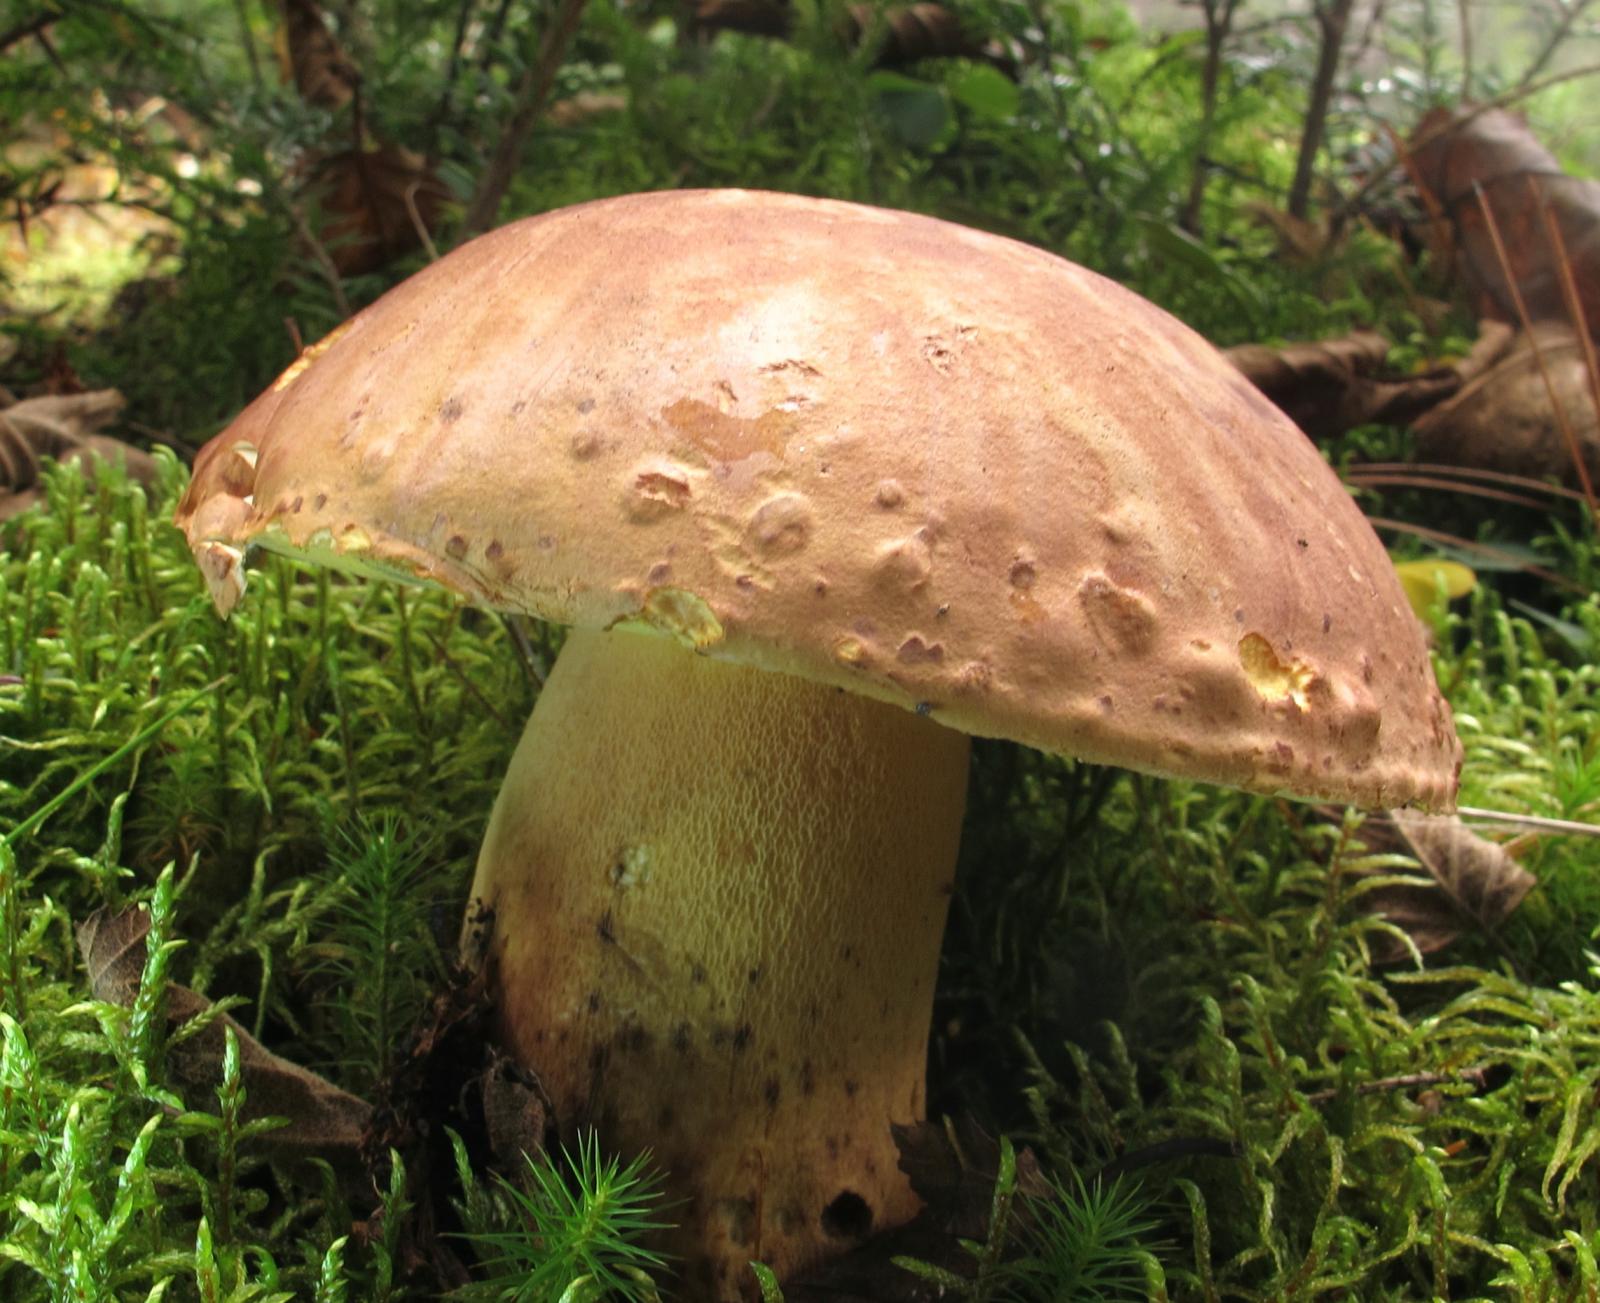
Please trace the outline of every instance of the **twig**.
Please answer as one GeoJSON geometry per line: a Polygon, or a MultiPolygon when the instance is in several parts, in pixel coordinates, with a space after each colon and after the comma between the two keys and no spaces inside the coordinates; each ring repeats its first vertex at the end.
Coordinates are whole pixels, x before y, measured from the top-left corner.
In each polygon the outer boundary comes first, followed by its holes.
{"type": "Polygon", "coordinates": [[[1184,229],[1197,236],[1201,234],[1200,220],[1210,169],[1208,154],[1213,133],[1223,53],[1239,0],[1203,0],[1206,40],[1206,51],[1202,74],[1202,106],[1196,141],[1189,194],[1180,223],[1184,229]]]}
{"type": "MultiPolygon", "coordinates": [[[[1450,1084],[1469,1084],[1480,1090],[1487,1088],[1490,1066],[1479,1066],[1446,1073],[1413,1073],[1378,1079],[1356,1084],[1353,1091],[1357,1095],[1367,1095],[1414,1088],[1450,1084]]],[[[1333,1100],[1343,1092],[1344,1087],[1324,1089],[1304,1096],[1309,1104],[1321,1104],[1333,1100]]]]}
{"type": "Polygon", "coordinates": [[[431,261],[437,261],[440,256],[425,222],[416,204],[415,197],[422,183],[421,178],[414,181],[405,188],[403,195],[408,214],[421,244],[431,261]]]}
{"type": "MultiPolygon", "coordinates": [[[[1593,339],[1566,247],[1563,233],[1535,177],[1529,174],[1527,181],[1530,192],[1540,210],[1556,261],[1565,304],[1573,331],[1581,346],[1594,412],[1600,416],[1600,361],[1597,361],[1593,339]]],[[[1600,515],[1596,514],[1595,493],[1583,452],[1574,444],[1571,448],[1578,477],[1591,513],[1591,525],[1600,526],[1600,515]]]]}
{"type": "Polygon", "coordinates": [[[1564,41],[1578,19],[1589,6],[1592,0],[1574,0],[1573,3],[1560,5],[1561,16],[1551,31],[1544,45],[1531,62],[1521,78],[1513,87],[1513,91],[1521,90],[1533,84],[1564,41]]]}
{"type": "Polygon", "coordinates": [[[1359,488],[1393,487],[1442,490],[1528,508],[1537,511],[1547,509],[1548,504],[1509,491],[1478,485],[1418,475],[1390,473],[1360,473],[1360,468],[1352,466],[1343,475],[1347,483],[1359,488]]]}
{"type": "Polygon", "coordinates": [[[1584,501],[1583,495],[1577,491],[1529,477],[1480,468],[1432,463],[1392,462],[1356,462],[1347,467],[1347,474],[1386,473],[1421,473],[1440,478],[1449,477],[1468,479],[1480,479],[1495,483],[1501,483],[1580,502],[1584,501]]]}
{"type": "Polygon", "coordinates": [[[491,225],[519,164],[524,146],[543,109],[585,7],[587,0],[559,0],[559,7],[542,40],[536,59],[524,69],[515,93],[516,108],[500,136],[480,184],[470,204],[462,226],[465,236],[481,233],[491,225]]]}
{"type": "Polygon", "coordinates": [[[1377,528],[1389,529],[1431,541],[1443,543],[1490,558],[1541,579],[1550,585],[1587,596],[1591,590],[1584,585],[1545,567],[1529,563],[1522,557],[1489,544],[1467,539],[1457,535],[1408,522],[1383,517],[1368,515],[1368,523],[1377,528]]]}
{"type": "Polygon", "coordinates": [[[326,248],[311,229],[300,209],[291,199],[284,198],[282,202],[298,234],[308,249],[332,292],[336,306],[342,318],[348,319],[353,314],[353,310],[345,293],[340,274],[326,248]]]}
{"type": "Polygon", "coordinates": [[[1462,60],[1463,65],[1461,84],[1458,99],[1464,102],[1470,100],[1474,71],[1473,34],[1468,0],[1457,0],[1457,10],[1462,60]]]}
{"type": "Polygon", "coordinates": [[[1287,210],[1290,215],[1303,220],[1307,217],[1315,160],[1321,146],[1353,0],[1320,0],[1314,6],[1313,13],[1321,33],[1317,67],[1312,85],[1294,178],[1290,188],[1287,210]]]}
{"type": "Polygon", "coordinates": [[[62,19],[65,15],[61,11],[43,13],[23,23],[18,24],[0,34],[0,52],[42,32],[49,26],[62,19]]]}
{"type": "Polygon", "coordinates": [[[264,80],[253,33],[251,29],[245,0],[233,0],[233,6],[247,60],[253,86],[258,95],[264,93],[264,80]]]}
{"type": "Polygon", "coordinates": [[[1576,435],[1564,406],[1561,402],[1545,358],[1545,352],[1532,328],[1532,320],[1506,251],[1499,225],[1487,196],[1481,185],[1474,180],[1473,190],[1485,222],[1503,275],[1523,330],[1527,334],[1530,346],[1564,440],[1577,468],[1581,486],[1591,514],[1592,523],[1600,526],[1600,511],[1576,435]]]}
{"type": "Polygon", "coordinates": [[[1487,824],[1494,824],[1512,827],[1524,827],[1539,831],[1595,837],[1600,837],[1600,824],[1497,811],[1467,806],[1457,806],[1457,815],[1487,824]]]}

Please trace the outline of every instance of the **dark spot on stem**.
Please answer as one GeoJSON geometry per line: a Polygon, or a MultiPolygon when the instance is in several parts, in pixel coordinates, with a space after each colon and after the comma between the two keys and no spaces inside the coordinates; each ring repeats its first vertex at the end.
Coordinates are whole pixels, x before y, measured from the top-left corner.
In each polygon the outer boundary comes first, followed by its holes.
{"type": "Polygon", "coordinates": [[[733,1035],[733,1048],[736,1053],[743,1053],[748,1046],[753,1036],[753,1029],[749,1023],[743,1023],[735,1031],[733,1035]]]}
{"type": "Polygon", "coordinates": [[[832,1239],[862,1240],[871,1232],[873,1215],[870,1205],[855,1191],[846,1190],[839,1193],[822,1212],[820,1220],[824,1233],[832,1239]]]}

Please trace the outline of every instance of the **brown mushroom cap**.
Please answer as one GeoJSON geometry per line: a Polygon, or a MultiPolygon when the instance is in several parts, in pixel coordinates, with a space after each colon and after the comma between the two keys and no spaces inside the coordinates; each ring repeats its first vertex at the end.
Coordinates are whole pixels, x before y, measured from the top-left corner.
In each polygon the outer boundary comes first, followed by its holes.
{"type": "Polygon", "coordinates": [[[1315,448],[1193,331],[1120,286],[1031,246],[916,215],[772,193],[658,192],[590,203],[521,221],[467,244],[390,293],[305,354],[202,453],[177,517],[225,609],[242,590],[242,550],[254,544],[364,570],[416,575],[495,606],[589,628],[644,621],[711,655],[826,682],[915,709],[959,730],[1148,771],[1377,806],[1452,804],[1461,752],[1419,628],[1381,544],[1315,448]]]}

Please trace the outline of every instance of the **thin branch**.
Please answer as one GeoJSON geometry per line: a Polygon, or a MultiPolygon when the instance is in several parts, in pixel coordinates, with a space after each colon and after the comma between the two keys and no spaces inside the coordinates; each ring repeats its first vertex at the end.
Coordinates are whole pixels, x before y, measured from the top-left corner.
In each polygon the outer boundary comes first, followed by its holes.
{"type": "Polygon", "coordinates": [[[1506,250],[1497,218],[1482,186],[1475,181],[1473,189],[1520,323],[1526,335],[1560,430],[1576,469],[1594,524],[1600,525],[1600,510],[1576,434],[1556,388],[1545,358],[1545,351],[1533,330],[1531,317],[1506,250]]]}
{"type": "Polygon", "coordinates": [[[1379,474],[1361,473],[1357,467],[1350,467],[1344,477],[1352,486],[1362,488],[1395,487],[1421,489],[1436,489],[1505,503],[1538,511],[1547,509],[1548,504],[1508,491],[1464,482],[1438,479],[1410,474],[1379,474]]]}
{"type": "MultiPolygon", "coordinates": [[[[1449,1084],[1468,1084],[1481,1091],[1488,1086],[1488,1075],[1491,1070],[1487,1065],[1443,1073],[1413,1073],[1378,1079],[1356,1084],[1353,1091],[1357,1096],[1449,1084]]],[[[1314,1105],[1329,1102],[1338,1097],[1346,1088],[1339,1087],[1316,1091],[1305,1096],[1306,1102],[1314,1105]]]]}
{"type": "Polygon", "coordinates": [[[265,85],[255,40],[250,24],[246,0],[233,0],[233,6],[247,60],[253,87],[258,95],[265,94],[265,85]]]}
{"type": "Polygon", "coordinates": [[[297,233],[312,256],[332,292],[336,306],[342,318],[346,319],[353,315],[353,310],[345,293],[340,274],[327,249],[310,227],[298,205],[285,197],[283,204],[297,233]]]}
{"type": "Polygon", "coordinates": [[[1409,522],[1383,517],[1368,515],[1368,523],[1374,527],[1392,530],[1429,541],[1441,543],[1480,555],[1541,579],[1554,587],[1587,596],[1592,592],[1589,588],[1549,568],[1528,562],[1524,557],[1494,545],[1467,539],[1458,535],[1409,522]]]}
{"type": "Polygon", "coordinates": [[[1586,501],[1580,492],[1530,477],[1475,467],[1458,466],[1436,463],[1402,462],[1356,462],[1348,466],[1349,473],[1364,474],[1368,472],[1385,473],[1422,473],[1438,477],[1456,477],[1502,483],[1569,499],[1580,503],[1586,501]]]}
{"type": "Polygon", "coordinates": [[[1321,33],[1317,67],[1313,80],[1294,178],[1289,193],[1287,210],[1290,215],[1303,220],[1307,217],[1315,162],[1322,145],[1345,35],[1354,0],[1326,0],[1314,5],[1314,15],[1321,33]]]}
{"type": "Polygon", "coordinates": [[[1457,7],[1461,52],[1463,66],[1461,84],[1458,98],[1462,101],[1470,101],[1474,72],[1473,32],[1468,0],[1457,0],[1457,7]]]}
{"type": "MultiPolygon", "coordinates": [[[[1526,180],[1530,192],[1541,213],[1559,271],[1564,300],[1572,329],[1581,346],[1594,412],[1600,416],[1600,363],[1597,359],[1594,343],[1567,250],[1563,233],[1535,177],[1529,175],[1526,180]]],[[[1574,442],[1571,448],[1578,477],[1591,511],[1591,525],[1600,526],[1600,514],[1596,514],[1595,495],[1586,460],[1574,442]]]]}
{"type": "Polygon", "coordinates": [[[1456,812],[1464,819],[1471,819],[1479,823],[1525,828],[1552,833],[1562,833],[1594,837],[1600,837],[1600,824],[1592,824],[1578,821],[1504,812],[1459,805],[1456,812]]]}
{"type": "Polygon", "coordinates": [[[489,228],[519,166],[523,149],[549,97],[557,73],[576,31],[587,0],[559,0],[559,7],[542,40],[536,59],[523,70],[514,97],[516,108],[502,132],[463,222],[463,233],[469,237],[489,228]]]}
{"type": "Polygon", "coordinates": [[[41,33],[48,27],[63,18],[64,14],[60,12],[46,12],[0,33],[0,53],[25,40],[41,33]]]}
{"type": "Polygon", "coordinates": [[[1560,6],[1561,16],[1550,32],[1543,46],[1530,63],[1523,75],[1513,87],[1513,91],[1520,90],[1534,84],[1566,38],[1577,21],[1593,0],[1572,0],[1574,2],[1560,6]]]}

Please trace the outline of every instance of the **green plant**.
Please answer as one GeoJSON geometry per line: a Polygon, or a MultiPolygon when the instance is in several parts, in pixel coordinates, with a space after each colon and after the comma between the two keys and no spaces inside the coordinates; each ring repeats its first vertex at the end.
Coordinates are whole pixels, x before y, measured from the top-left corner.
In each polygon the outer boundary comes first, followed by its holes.
{"type": "Polygon", "coordinates": [[[667,1258],[646,1246],[649,1236],[670,1227],[661,1210],[660,1180],[644,1154],[626,1163],[602,1155],[595,1135],[580,1135],[575,1151],[563,1148],[559,1158],[547,1152],[527,1157],[520,1184],[497,1175],[495,1189],[486,1191],[476,1181],[459,1138],[452,1137],[463,1195],[456,1205],[465,1226],[464,1234],[478,1255],[485,1276],[459,1293],[463,1298],[513,1300],[517,1303],[659,1303],[658,1279],[668,1266],[667,1258]]]}

